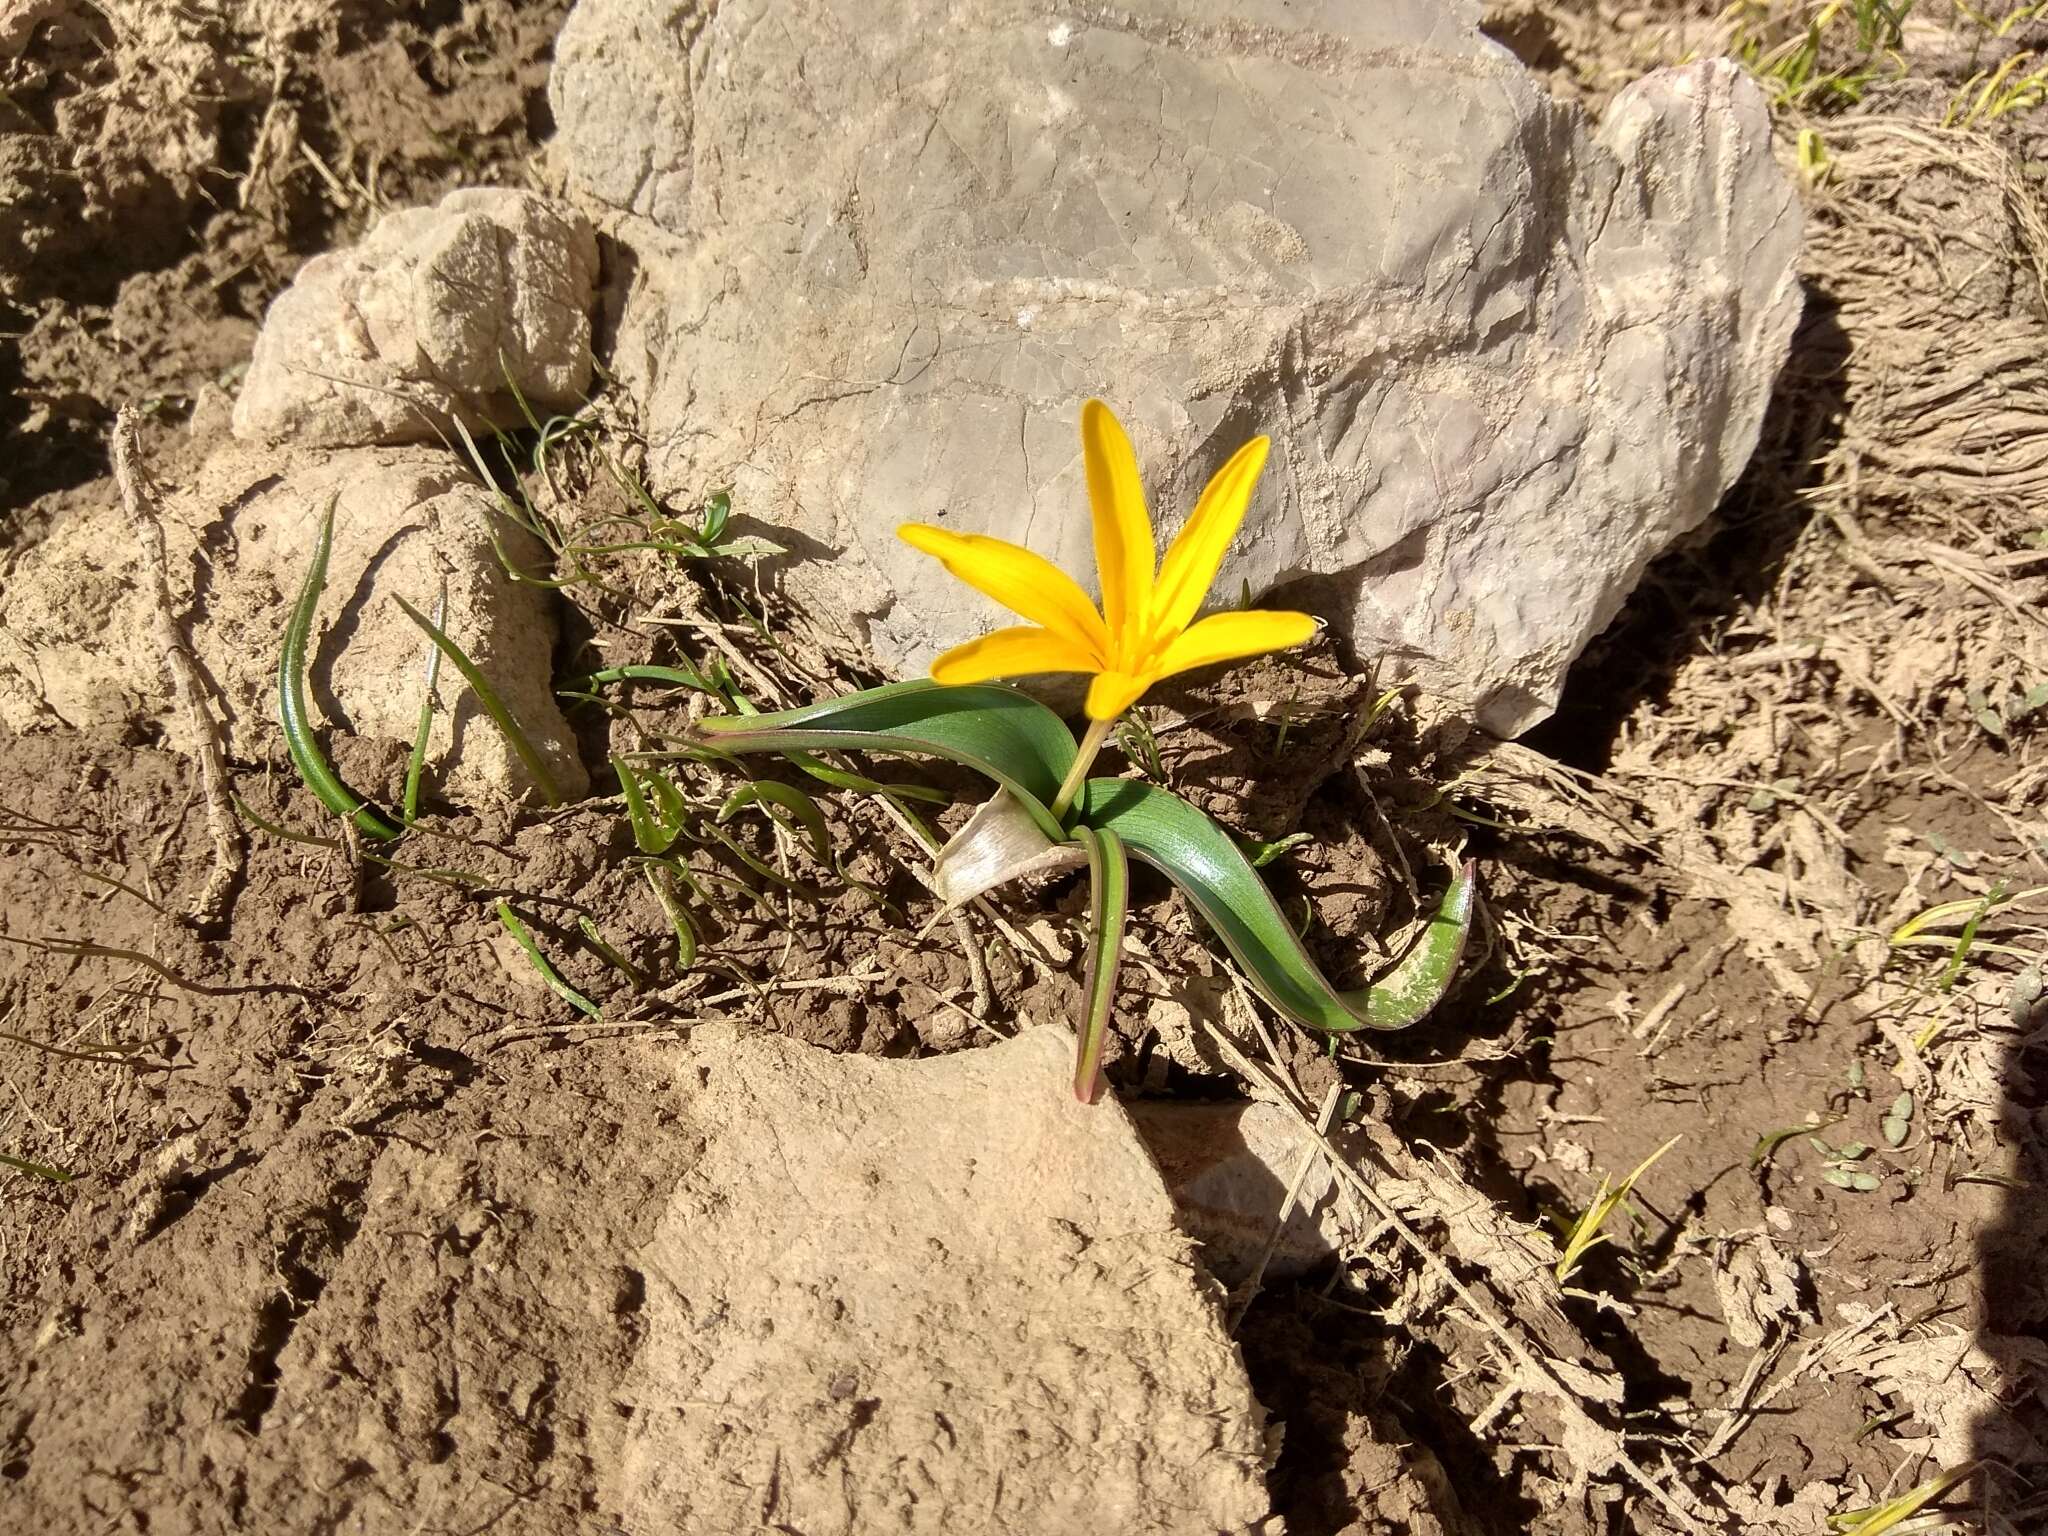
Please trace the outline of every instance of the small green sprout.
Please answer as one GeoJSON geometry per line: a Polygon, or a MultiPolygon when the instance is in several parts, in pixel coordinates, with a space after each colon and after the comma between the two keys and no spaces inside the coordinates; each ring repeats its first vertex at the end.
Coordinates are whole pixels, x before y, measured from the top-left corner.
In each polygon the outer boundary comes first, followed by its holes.
{"type": "Polygon", "coordinates": [[[1829,1527],[1839,1536],[1883,1536],[1973,1474],[1981,1463],[1971,1462],[1942,1473],[1879,1505],[1840,1513],[1828,1517],[1829,1527]]]}
{"type": "Polygon", "coordinates": [[[42,1181],[57,1184],[66,1184],[72,1182],[75,1175],[52,1166],[18,1158],[5,1154],[0,1154],[0,1167],[6,1167],[42,1181]]]}
{"type": "MultiPolygon", "coordinates": [[[[422,702],[405,774],[401,812],[403,824],[410,826],[417,818],[420,790],[433,721],[435,695],[442,652],[438,646],[430,644],[428,648],[422,702]]],[[[441,585],[434,617],[436,626],[446,625],[447,588],[445,579],[441,585]]]]}
{"type": "Polygon", "coordinates": [[[594,1019],[601,1018],[600,1007],[571,985],[546,957],[528,927],[505,900],[496,903],[496,913],[501,923],[526,955],[549,988],[578,1011],[594,1019]]]}
{"type": "Polygon", "coordinates": [[[320,522],[313,557],[288,622],[279,664],[279,715],[290,755],[305,784],[328,810],[350,822],[363,836],[386,841],[399,837],[404,830],[343,781],[333,767],[314,734],[304,686],[312,628],[326,578],[331,549],[334,512],[339,492],[330,499],[320,522]]]}
{"type": "Polygon", "coordinates": [[[1759,1137],[1752,1150],[1749,1166],[1753,1169],[1762,1167],[1783,1143],[1802,1134],[1810,1134],[1837,1124],[1842,1117],[1838,1116],[1826,1120],[1796,1124],[1768,1132],[1759,1137]]]}
{"type": "Polygon", "coordinates": [[[1915,1105],[1913,1092],[1903,1091],[1894,1100],[1881,1125],[1881,1133],[1887,1146],[1896,1149],[1902,1146],[1909,1136],[1915,1105]]]}
{"type": "Polygon", "coordinates": [[[1604,1175],[1592,1201],[1567,1234],[1555,1272],[1560,1284],[1568,1283],[1590,1251],[1599,1244],[1612,1241],[1612,1236],[1603,1229],[1609,1217],[1631,1193],[1638,1180],[1683,1137],[1673,1136],[1641,1162],[1616,1186],[1609,1175],[1604,1175]]]}
{"type": "Polygon", "coordinates": [[[402,596],[392,594],[397,605],[455,665],[502,736],[512,748],[551,806],[564,803],[560,787],[547,763],[519,722],[510,712],[486,676],[454,640],[402,596]]]}

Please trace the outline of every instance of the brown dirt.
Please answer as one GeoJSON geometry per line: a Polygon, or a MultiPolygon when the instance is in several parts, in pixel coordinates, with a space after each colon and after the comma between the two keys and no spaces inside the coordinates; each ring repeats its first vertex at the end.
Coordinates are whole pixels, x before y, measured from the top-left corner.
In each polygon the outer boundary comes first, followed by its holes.
{"type": "MultiPolygon", "coordinates": [[[[1582,1425],[1508,1366],[1473,1300],[1545,1345],[1652,1481],[1689,1490],[1703,1529],[1803,1532],[1971,1460],[1986,1470],[1946,1500],[1962,1529],[2041,1530],[2048,1437],[2041,1020],[2024,1003],[2041,902],[1992,913],[1967,953],[1888,946],[1885,935],[1926,907],[2048,884],[2043,725],[2024,700],[2048,675],[2039,606],[2048,226],[2039,215],[2044,113],[1937,137],[1965,55],[1927,32],[1924,68],[1844,115],[1783,117],[1823,134],[1834,171],[1810,192],[1809,310],[1757,464],[1709,530],[1665,561],[1580,669],[1556,723],[1502,750],[1375,701],[1367,669],[1331,654],[1229,674],[1151,711],[1161,775],[1256,839],[1312,833],[1269,870],[1332,971],[1365,974],[1458,849],[1482,860],[1491,916],[1472,972],[1427,1029],[1340,1050],[1276,1025],[1270,1053],[1182,904],[1147,876],[1110,1077],[1122,1093],[1241,1094],[1247,1070],[1292,1082],[1311,1104],[1341,1075],[1388,1136],[1365,1164],[1469,1297],[1384,1227],[1327,1276],[1262,1292],[1239,1332],[1255,1388],[1282,1428],[1270,1484],[1292,1533],[1674,1530],[1678,1521],[1615,1464],[1588,1464],[1582,1425]],[[1564,1294],[1523,1256],[1674,1135],[1564,1294]],[[1897,1149],[1883,1121],[1901,1091],[1915,1110],[1897,1149]]],[[[205,877],[209,845],[188,762],[150,742],[68,733],[0,741],[0,1151],[28,1167],[0,1174],[0,1523],[52,1530],[597,1529],[587,1469],[624,1434],[616,1404],[645,1290],[631,1264],[698,1143],[662,1104],[688,1019],[739,1016],[834,1050],[904,1055],[961,1049],[1016,1019],[1068,1016],[1078,992],[1077,881],[1002,902],[1007,930],[975,920],[985,984],[914,878],[915,846],[869,802],[819,790],[839,866],[822,866],[746,813],[731,832],[799,891],[708,844],[691,865],[755,889],[696,906],[705,954],[686,974],[614,804],[519,816],[445,806],[401,857],[459,882],[260,835],[226,937],[202,941],[168,915],[205,877]],[[546,990],[494,915],[500,895],[523,913],[569,983],[606,1006],[601,1027],[546,990]],[[583,916],[643,974],[630,982],[585,939],[583,916]]],[[[115,404],[151,401],[155,452],[221,416],[264,306],[304,257],[456,184],[531,180],[549,45],[567,1],[152,8],[39,0],[0,19],[0,190],[37,212],[0,249],[0,549],[109,498],[103,439],[115,404]]],[[[1711,7],[1663,6],[1632,30],[1521,0],[1497,9],[1496,32],[1588,106],[1713,25],[1711,7]]],[[[644,617],[686,617],[672,577],[630,560],[567,614],[558,668],[711,654],[644,617]]],[[[767,674],[791,695],[873,679],[766,592],[708,577],[689,610],[741,632],[759,607],[786,648],[767,674]]],[[[235,763],[237,790],[259,816],[322,835],[275,742],[235,763]]],[[[589,766],[675,728],[688,697],[644,690],[631,718],[577,717],[589,766]]],[[[561,514],[597,519],[623,504],[605,476],[582,473],[561,514]]],[[[343,770],[388,796],[398,762],[340,740],[343,770]]],[[[733,781],[692,767],[689,792],[715,805],[733,781]]],[[[969,792],[951,775],[892,766],[887,777],[969,792]]]]}

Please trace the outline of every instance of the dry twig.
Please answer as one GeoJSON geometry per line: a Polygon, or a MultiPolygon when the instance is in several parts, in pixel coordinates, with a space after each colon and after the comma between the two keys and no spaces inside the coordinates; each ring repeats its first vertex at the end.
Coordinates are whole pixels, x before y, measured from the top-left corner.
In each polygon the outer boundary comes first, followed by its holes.
{"type": "Polygon", "coordinates": [[[153,488],[141,459],[137,410],[125,404],[117,414],[113,444],[113,467],[125,510],[135,530],[167,669],[187,708],[213,847],[213,867],[202,890],[185,916],[187,924],[203,933],[223,927],[244,869],[247,842],[229,799],[228,779],[217,725],[209,707],[198,664],[173,614],[162,526],[153,488]]]}

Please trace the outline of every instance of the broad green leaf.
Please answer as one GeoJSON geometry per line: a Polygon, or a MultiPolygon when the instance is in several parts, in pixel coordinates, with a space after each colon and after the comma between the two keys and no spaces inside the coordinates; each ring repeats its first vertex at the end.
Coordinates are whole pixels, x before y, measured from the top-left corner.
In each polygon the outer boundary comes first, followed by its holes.
{"type": "Polygon", "coordinates": [[[1262,880],[1225,830],[1200,810],[1167,791],[1133,780],[1091,779],[1083,791],[1077,821],[1081,825],[1118,834],[1132,853],[1163,871],[1184,891],[1244,970],[1253,987],[1279,1011],[1303,1025],[1334,1032],[1408,1027],[1426,1015],[1447,991],[1466,942],[1475,902],[1476,876],[1469,862],[1455,879],[1415,945],[1386,974],[1364,989],[1340,993],[1318,969],[1262,880]]]}
{"type": "Polygon", "coordinates": [[[1066,835],[1048,808],[1077,750],[1070,731],[1051,710],[1015,689],[993,684],[947,687],[921,680],[886,686],[779,713],[708,718],[691,727],[689,738],[699,745],[726,753],[832,750],[906,753],[944,758],[984,774],[1011,792],[1048,836],[1058,840],[1066,835]]]}
{"type": "Polygon", "coordinates": [[[1091,874],[1090,945],[1084,989],[1083,1025],[1079,1035],[1074,1092],[1081,1104],[1093,1103],[1102,1086],[1100,1066],[1113,1000],[1128,909],[1128,860],[1121,840],[1113,830],[1079,826],[1075,834],[1087,853],[1091,874]]]}

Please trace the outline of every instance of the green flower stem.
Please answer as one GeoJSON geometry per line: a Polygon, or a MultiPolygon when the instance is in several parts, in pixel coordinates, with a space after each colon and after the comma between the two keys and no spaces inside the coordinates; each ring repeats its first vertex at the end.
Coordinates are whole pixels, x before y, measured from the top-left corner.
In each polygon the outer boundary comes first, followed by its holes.
{"type": "Polygon", "coordinates": [[[1067,773],[1050,808],[1052,816],[1061,821],[1086,781],[1088,772],[1108,736],[1114,721],[1091,721],[1089,729],[1083,738],[1072,766],[1067,773]]]}

